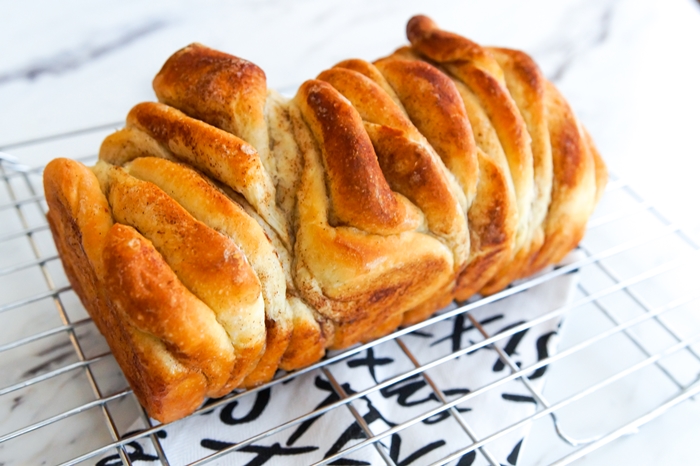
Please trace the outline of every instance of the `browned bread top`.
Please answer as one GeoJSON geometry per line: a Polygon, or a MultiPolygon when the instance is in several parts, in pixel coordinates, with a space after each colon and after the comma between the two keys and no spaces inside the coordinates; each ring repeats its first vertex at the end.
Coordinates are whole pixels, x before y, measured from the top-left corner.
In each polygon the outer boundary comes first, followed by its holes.
{"type": "Polygon", "coordinates": [[[238,386],[251,387],[272,379],[278,367],[292,371],[321,359],[327,348],[338,349],[385,335],[399,326],[421,321],[452,300],[496,292],[511,282],[558,261],[582,238],[587,220],[605,187],[607,172],[591,138],[561,95],[525,52],[484,46],[439,28],[429,18],[417,16],[408,23],[407,34],[411,45],[373,63],[358,59],[346,60],[303,83],[292,100],[267,89],[264,71],[248,61],[194,43],[171,55],[152,83],[159,101],[137,104],[128,114],[125,128],[107,137],[100,148],[100,162],[91,169],[61,158],[46,166],[45,178],[49,222],[69,279],[108,343],[140,402],[160,421],[167,422],[192,412],[208,396],[222,396],[238,386]]]}
{"type": "Polygon", "coordinates": [[[248,142],[261,153],[263,158],[267,158],[267,134],[265,126],[259,123],[264,120],[264,111],[267,95],[266,74],[256,65],[246,60],[194,43],[180,50],[170,57],[153,80],[153,87],[159,101],[180,110],[190,116],[222,129],[248,142]]]}
{"type": "Polygon", "coordinates": [[[319,147],[329,190],[333,224],[353,226],[365,231],[382,235],[394,234],[415,229],[422,220],[419,212],[404,199],[392,191],[381,171],[373,145],[364,128],[360,115],[331,85],[321,81],[313,80],[303,83],[299,90],[295,102],[319,147]]]}

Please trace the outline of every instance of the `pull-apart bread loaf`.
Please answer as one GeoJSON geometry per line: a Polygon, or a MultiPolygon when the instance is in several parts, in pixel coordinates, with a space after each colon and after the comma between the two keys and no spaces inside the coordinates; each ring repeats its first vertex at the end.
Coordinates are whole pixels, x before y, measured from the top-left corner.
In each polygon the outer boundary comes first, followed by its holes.
{"type": "Polygon", "coordinates": [[[377,338],[424,319],[454,299],[464,300],[477,293],[489,294],[562,259],[581,240],[588,219],[606,183],[606,169],[589,136],[563,98],[528,55],[516,50],[482,47],[466,38],[440,30],[429,18],[417,16],[408,23],[409,45],[373,63],[355,59],[344,61],[302,84],[293,100],[267,89],[264,71],[248,61],[193,43],[169,58],[153,82],[158,101],[138,104],[128,113],[125,128],[104,139],[99,161],[92,169],[67,159],[52,160],[44,174],[50,226],[68,277],[113,352],[140,402],[154,418],[165,423],[191,413],[208,397],[220,397],[239,387],[252,387],[271,380],[278,368],[288,371],[308,366],[324,356],[326,349],[338,349],[377,338]]]}

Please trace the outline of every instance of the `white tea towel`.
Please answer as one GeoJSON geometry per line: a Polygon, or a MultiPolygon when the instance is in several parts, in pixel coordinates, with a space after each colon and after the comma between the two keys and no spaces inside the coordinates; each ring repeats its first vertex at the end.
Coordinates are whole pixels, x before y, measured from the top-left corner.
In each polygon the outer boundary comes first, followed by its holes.
{"type": "MultiPolygon", "coordinates": [[[[339,384],[346,394],[357,393],[430,362],[485,339],[466,314],[461,314],[402,337],[399,341],[388,341],[328,367],[332,380],[321,370],[316,370],[257,392],[242,396],[210,412],[193,416],[165,427],[159,434],[160,442],[171,465],[188,464],[340,399],[332,385],[339,384]]],[[[511,373],[511,367],[505,364],[493,347],[484,347],[427,370],[425,376],[417,374],[356,399],[351,405],[340,406],[245,446],[216,460],[212,464],[269,465],[307,465],[328,457],[368,438],[355,415],[376,435],[441,406],[441,397],[449,402],[499,380],[511,373]]],[[[536,411],[536,399],[519,378],[495,386],[455,407],[460,420],[446,410],[381,439],[382,446],[370,445],[329,463],[335,465],[367,465],[384,464],[379,448],[399,466],[429,464],[473,443],[466,429],[479,441],[531,415],[536,411]]],[[[471,311],[470,315],[488,335],[494,335],[566,305],[571,301],[577,281],[577,273],[567,273],[529,289],[471,311]]],[[[555,318],[499,340],[497,344],[515,366],[525,368],[555,353],[561,318],[555,318]]],[[[500,464],[515,465],[529,428],[528,424],[488,443],[484,451],[500,464]]],[[[158,458],[151,440],[147,437],[127,444],[126,450],[134,464],[158,464],[158,458]]],[[[489,464],[483,453],[473,451],[450,463],[461,466],[489,464]]],[[[542,391],[547,368],[525,372],[525,377],[536,390],[542,391]]],[[[117,454],[99,459],[100,466],[122,464],[117,454]]],[[[570,263],[582,256],[574,252],[564,263],[570,263]]]]}

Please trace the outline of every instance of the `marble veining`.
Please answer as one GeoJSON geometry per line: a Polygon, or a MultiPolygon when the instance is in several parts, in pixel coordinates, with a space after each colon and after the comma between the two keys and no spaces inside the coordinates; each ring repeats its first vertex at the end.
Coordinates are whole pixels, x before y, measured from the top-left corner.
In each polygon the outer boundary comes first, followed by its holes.
{"type": "Polygon", "coordinates": [[[95,60],[127,46],[134,42],[167,26],[167,22],[160,20],[152,20],[138,26],[122,31],[114,38],[103,41],[96,41],[74,49],[64,50],[53,55],[29,64],[22,68],[8,71],[0,75],[0,85],[17,80],[34,80],[43,75],[51,74],[56,75],[67,73],[95,60]]]}
{"type": "MultiPolygon", "coordinates": [[[[352,57],[374,59],[405,43],[404,24],[413,13],[429,14],[445,29],[454,30],[485,44],[521,48],[534,56],[547,76],[558,84],[594,137],[608,164],[694,237],[700,237],[700,219],[696,203],[700,198],[698,136],[700,99],[700,0],[498,0],[376,1],[306,0],[292,3],[279,0],[199,3],[186,0],[145,2],[109,0],[105,2],[36,0],[0,3],[0,14],[5,20],[0,32],[0,148],[16,156],[21,164],[36,168],[55,156],[85,157],[94,155],[102,137],[120,124],[133,103],[155,99],[149,83],[165,59],[181,46],[198,41],[251,60],[265,69],[270,86],[291,95],[300,83],[342,59],[352,57]],[[69,139],[48,139],[39,146],[10,146],[16,142],[99,126],[108,128],[100,133],[77,133],[69,139]]],[[[694,450],[700,432],[698,401],[690,401],[629,437],[625,437],[581,460],[580,464],[665,464],[697,461],[694,450]]],[[[29,386],[0,396],[0,435],[95,399],[82,368],[36,386],[29,386]]],[[[60,462],[65,444],[82,453],[112,440],[99,409],[79,414],[79,422],[63,422],[0,445],[0,466],[26,463],[27,456],[17,452],[36,450],[34,457],[51,457],[60,462]]],[[[65,332],[0,354],[0,390],[12,381],[26,380],[79,360],[65,332]]],[[[63,325],[50,298],[0,314],[0,346],[35,333],[63,325]]],[[[38,269],[0,279],[0,305],[47,290],[38,269]]],[[[544,464],[552,455],[552,429],[548,419],[543,427],[534,429],[520,452],[523,464],[544,464]]],[[[102,395],[118,393],[127,386],[111,356],[92,364],[102,395]]],[[[140,413],[132,397],[124,396],[111,403],[109,410],[121,433],[131,428],[140,413]]],[[[0,244],[0,269],[36,259],[24,239],[0,244]]],[[[78,325],[75,333],[91,359],[106,352],[105,343],[92,324],[78,325]]],[[[566,324],[561,341],[578,341],[598,329],[587,327],[574,314],[566,324]]],[[[0,211],[0,236],[23,229],[14,210],[0,211]]],[[[684,277],[646,287],[650,300],[663,295],[684,277]]],[[[670,364],[680,380],[692,381],[699,369],[683,372],[689,362],[682,360],[670,364]]],[[[553,365],[547,387],[553,392],[560,388],[557,381],[573,375],[553,365]]],[[[46,231],[35,234],[43,255],[55,254],[46,231]]],[[[673,392],[674,386],[660,384],[647,390],[656,401],[673,392]]],[[[627,387],[632,398],[644,398],[643,380],[633,380],[627,387]]],[[[604,422],[591,416],[590,422],[572,430],[582,436],[595,431],[596,423],[604,422]]],[[[626,267],[631,275],[640,262],[657,260],[641,252],[626,267]]],[[[53,280],[66,284],[56,260],[48,264],[53,280]]],[[[13,178],[12,185],[23,197],[31,195],[21,178],[13,178]]],[[[68,310],[78,309],[75,296],[61,296],[68,310]]],[[[0,189],[0,206],[12,201],[8,193],[0,189]]],[[[517,392],[510,395],[529,405],[528,395],[517,392]]],[[[613,300],[615,310],[627,309],[625,300],[613,300]]],[[[591,244],[612,239],[602,235],[590,239],[591,244]]],[[[575,360],[582,368],[597,358],[575,360]]],[[[41,190],[37,176],[32,176],[33,190],[41,190]]],[[[593,279],[584,275],[583,285],[592,287],[593,279]]],[[[605,406],[616,410],[626,399],[605,406]]],[[[691,268],[684,280],[698,275],[691,268]]],[[[85,317],[84,313],[71,317],[73,322],[85,317]]],[[[601,214],[614,200],[601,207],[601,214]]],[[[590,367],[591,372],[608,368],[590,367]]]]}
{"type": "Polygon", "coordinates": [[[579,40],[573,40],[569,38],[563,40],[561,39],[552,41],[552,52],[556,54],[560,57],[555,69],[548,73],[548,77],[552,82],[557,83],[562,80],[569,67],[575,61],[577,57],[593,48],[602,44],[608,39],[612,23],[612,19],[616,2],[612,1],[603,5],[599,14],[599,19],[591,24],[592,28],[582,37],[576,38],[579,40]]]}

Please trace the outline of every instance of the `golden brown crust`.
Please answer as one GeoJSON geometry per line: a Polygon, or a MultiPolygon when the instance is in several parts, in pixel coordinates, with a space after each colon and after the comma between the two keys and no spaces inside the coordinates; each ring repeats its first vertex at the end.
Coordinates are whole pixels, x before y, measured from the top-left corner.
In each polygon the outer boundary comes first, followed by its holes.
{"type": "Polygon", "coordinates": [[[367,129],[377,151],[378,159],[384,175],[389,182],[393,190],[403,195],[421,209],[425,216],[430,231],[437,237],[443,239],[453,252],[456,272],[463,269],[469,254],[468,230],[465,216],[456,191],[457,187],[452,186],[443,166],[437,163],[437,157],[427,146],[406,138],[404,133],[388,126],[367,124],[367,129]]]}
{"type": "Polygon", "coordinates": [[[478,166],[476,158],[476,145],[462,100],[453,82],[436,68],[424,62],[413,60],[398,59],[390,57],[376,61],[376,66],[394,90],[418,131],[424,136],[459,182],[466,197],[467,206],[471,205],[475,196],[478,177],[478,166]]]}
{"type": "MultiPolygon", "coordinates": [[[[49,210],[47,216],[51,230],[71,284],[92,317],[108,307],[98,283],[98,277],[102,275],[102,253],[106,236],[113,223],[109,206],[101,192],[98,181],[86,167],[72,160],[59,158],[49,162],[44,171],[44,189],[49,210]]],[[[96,324],[102,333],[107,330],[99,319],[95,319],[96,324]]]]}
{"type": "MultiPolygon", "coordinates": [[[[401,104],[401,96],[392,97],[386,89],[392,85],[373,65],[356,60],[338,65],[320,74],[318,79],[328,82],[349,100],[364,120],[365,129],[372,142],[383,174],[392,190],[403,195],[420,208],[425,216],[430,233],[443,240],[453,252],[455,274],[450,281],[434,292],[441,297],[430,296],[427,301],[418,305],[422,313],[433,313],[448,298],[456,276],[465,266],[469,256],[469,240],[466,213],[468,202],[461,188],[428,141],[412,123],[401,104]],[[356,71],[345,66],[361,70],[356,71]]],[[[402,309],[397,309],[395,313],[386,314],[385,321],[375,319],[370,332],[371,337],[377,337],[396,329],[402,309]]],[[[437,123],[452,125],[450,115],[445,120],[437,123]]],[[[444,107],[450,107],[450,102],[445,102],[444,107]]],[[[471,180],[474,186],[477,180],[471,180]]]]}
{"type": "MultiPolygon", "coordinates": [[[[402,106],[396,103],[381,85],[364,74],[336,64],[336,67],[323,71],[316,79],[328,83],[350,102],[363,121],[395,128],[404,132],[413,139],[422,137],[407,118],[402,106]]],[[[363,69],[374,76],[377,74],[369,72],[375,67],[367,62],[363,69]]],[[[364,61],[361,60],[353,60],[353,64],[357,66],[364,61]]]]}
{"type": "Polygon", "coordinates": [[[302,297],[321,314],[340,324],[336,330],[332,348],[343,347],[358,341],[374,319],[382,319],[393,312],[401,312],[422,302],[447,281],[453,273],[453,261],[451,252],[439,241],[421,233],[410,231],[386,236],[360,231],[356,228],[330,225],[328,215],[331,200],[327,194],[322,158],[313,135],[302,118],[300,110],[292,111],[296,138],[304,157],[304,169],[298,193],[294,276],[296,285],[302,297]]]}
{"type": "Polygon", "coordinates": [[[194,43],[178,51],[168,59],[153,81],[153,87],[159,101],[178,109],[188,115],[231,133],[252,145],[258,152],[267,170],[271,171],[269,156],[268,137],[265,121],[265,106],[267,91],[265,72],[254,64],[246,60],[194,43]]]}
{"type": "Polygon", "coordinates": [[[428,57],[438,63],[458,62],[469,60],[473,65],[486,71],[502,82],[502,71],[493,58],[486,50],[477,44],[459,35],[441,30],[437,26],[430,18],[422,15],[416,15],[409,20],[406,29],[406,34],[409,41],[419,53],[428,57]]]}
{"type": "MultiPolygon", "coordinates": [[[[434,293],[430,298],[405,312],[402,317],[400,324],[405,327],[418,323],[428,318],[436,312],[450,304],[454,299],[454,292],[457,285],[456,280],[448,283],[434,293]]],[[[373,332],[371,339],[377,338],[384,334],[376,335],[373,332]]],[[[386,334],[390,333],[395,329],[390,329],[386,334]]],[[[458,281],[459,275],[456,279],[458,281]]]]}
{"type": "Polygon", "coordinates": [[[117,224],[109,231],[104,252],[105,274],[104,284],[106,292],[125,324],[137,329],[144,339],[158,340],[163,343],[164,351],[171,355],[163,358],[171,357],[192,371],[201,373],[207,380],[207,396],[219,397],[229,392],[230,388],[226,386],[235,367],[236,355],[227,334],[217,321],[214,312],[190,292],[181,282],[152,244],[131,227],[117,224]]]}
{"type": "Polygon", "coordinates": [[[78,236],[90,263],[92,263],[98,276],[102,276],[102,252],[106,235],[113,223],[108,202],[100,190],[99,182],[89,169],[78,163],[68,159],[54,159],[45,169],[45,182],[44,187],[50,209],[54,206],[57,211],[71,217],[75,224],[71,229],[78,236]]]}
{"type": "Polygon", "coordinates": [[[416,323],[456,298],[497,291],[512,280],[560,260],[581,239],[587,219],[605,188],[608,173],[592,140],[555,87],[546,81],[530,57],[520,51],[482,47],[460,36],[440,30],[426,16],[411,19],[407,29],[410,45],[375,63],[349,59],[303,84],[292,102],[267,89],[263,70],[244,60],[194,43],[171,56],[153,81],[160,102],[138,104],[129,114],[126,127],[104,139],[99,162],[91,171],[77,163],[60,158],[45,168],[45,185],[49,223],[70,282],[105,337],[141,404],[157,419],[165,423],[193,412],[207,396],[221,396],[238,386],[251,387],[270,380],[278,367],[291,371],[315,363],[330,349],[338,349],[384,336],[400,326],[416,323]]]}
{"type": "Polygon", "coordinates": [[[295,101],[320,148],[331,201],[332,224],[352,226],[371,233],[386,235],[414,229],[420,220],[418,213],[392,191],[383,176],[370,140],[365,131],[359,113],[332,87],[323,81],[311,80],[302,84],[295,101]]]}
{"type": "Polygon", "coordinates": [[[608,172],[607,167],[590,134],[586,128],[582,126],[585,136],[585,138],[588,148],[593,156],[595,165],[596,192],[594,204],[597,205],[605,191],[608,181],[608,172]]]}
{"type": "Polygon", "coordinates": [[[439,242],[427,236],[413,232],[422,222],[422,214],[404,198],[391,190],[381,170],[375,151],[358,112],[330,85],[321,81],[308,81],[301,86],[295,101],[299,110],[295,122],[295,134],[305,158],[297,205],[298,214],[295,255],[295,283],[302,297],[321,314],[334,322],[335,330],[330,348],[339,349],[358,343],[368,331],[428,298],[440,286],[449,281],[454,262],[451,257],[445,257],[446,248],[431,246],[439,242]],[[410,292],[420,288],[421,293],[410,292]]]}
{"type": "Polygon", "coordinates": [[[272,378],[279,362],[287,347],[292,329],[292,317],[285,303],[285,280],[283,271],[274,249],[259,224],[239,206],[197,172],[183,165],[156,158],[149,157],[136,159],[125,167],[129,174],[139,179],[153,183],[167,193],[195,218],[220,233],[232,239],[241,249],[254,271],[260,282],[262,295],[265,305],[266,327],[266,341],[265,352],[255,369],[246,379],[244,385],[257,385],[272,378]]]}
{"type": "Polygon", "coordinates": [[[394,89],[385,78],[375,65],[364,60],[358,59],[349,59],[340,62],[333,67],[334,69],[341,68],[351,70],[361,74],[368,78],[380,86],[383,91],[401,108],[402,104],[394,89]]]}
{"type": "Polygon", "coordinates": [[[229,390],[237,386],[255,367],[264,350],[265,340],[264,308],[259,282],[254,272],[239,249],[233,241],[196,220],[164,192],[151,183],[139,180],[129,175],[122,168],[113,168],[110,173],[108,197],[114,217],[120,223],[131,225],[152,242],[185,286],[214,311],[218,321],[225,329],[235,350],[236,364],[228,384],[229,390]]]}
{"type": "Polygon", "coordinates": [[[552,199],[544,226],[545,236],[545,243],[530,264],[529,273],[533,273],[559,261],[572,249],[576,246],[584,234],[586,223],[595,206],[596,198],[596,175],[594,155],[589,148],[581,127],[570,107],[553,84],[547,82],[546,97],[554,172],[552,194],[552,199]]]}
{"type": "Polygon", "coordinates": [[[287,302],[291,309],[293,316],[293,329],[290,343],[279,365],[281,369],[288,371],[299,369],[315,363],[325,355],[325,349],[327,346],[327,337],[322,326],[317,318],[309,307],[299,299],[295,297],[288,297],[287,302]]]}
{"type": "Polygon", "coordinates": [[[205,400],[206,380],[200,372],[193,371],[170,359],[163,360],[164,352],[160,351],[157,342],[125,324],[102,285],[104,274],[102,255],[112,227],[112,220],[107,202],[99,187],[99,183],[90,170],[78,163],[67,159],[56,159],[47,166],[44,173],[44,185],[49,207],[48,218],[50,227],[69,280],[90,315],[106,339],[115,358],[140,402],[156,420],[166,422],[180,418],[194,411],[205,400]]]}
{"type": "Polygon", "coordinates": [[[146,133],[169,150],[179,159],[192,165],[212,178],[219,180],[241,194],[259,211],[261,216],[272,226],[285,244],[289,244],[289,237],[285,220],[275,203],[275,191],[274,186],[256,150],[249,144],[239,138],[200,121],[189,117],[175,109],[159,103],[146,102],[136,105],[127,115],[127,127],[135,128],[146,133]]]}
{"type": "Polygon", "coordinates": [[[102,142],[99,153],[99,159],[114,165],[122,165],[139,157],[158,157],[173,161],[177,160],[170,151],[153,138],[144,132],[136,128],[132,128],[126,127],[110,135],[102,142]]]}
{"type": "MultiPolygon", "coordinates": [[[[517,213],[512,183],[504,154],[488,155],[478,148],[472,130],[470,119],[474,120],[478,115],[468,113],[460,91],[467,92],[460,82],[454,82],[434,66],[422,61],[408,48],[402,48],[389,57],[378,61],[377,66],[394,88],[416,126],[438,151],[448,167],[455,175],[470,202],[468,213],[470,241],[470,255],[468,265],[458,276],[454,291],[456,297],[462,301],[480,290],[503,266],[510,258],[515,232],[517,213]],[[500,159],[492,160],[500,155],[500,159]]],[[[406,313],[404,320],[404,326],[419,322],[446,304],[445,292],[442,298],[436,298],[406,313]]],[[[484,131],[478,131],[482,138],[484,131]]]]}
{"type": "Polygon", "coordinates": [[[459,277],[455,291],[455,298],[459,301],[465,300],[482,289],[498,270],[502,268],[512,257],[516,225],[517,211],[515,198],[506,167],[495,161],[486,153],[478,149],[480,179],[475,200],[469,212],[470,231],[474,253],[467,268],[459,277]]]}
{"type": "Polygon", "coordinates": [[[545,91],[546,81],[536,64],[527,54],[514,50],[498,48],[487,49],[494,57],[503,71],[508,90],[517,105],[525,123],[531,139],[531,148],[533,156],[533,169],[535,185],[529,224],[530,235],[529,240],[517,251],[515,257],[481,290],[485,294],[490,294],[502,289],[515,279],[524,277],[530,262],[544,242],[544,222],[551,199],[552,179],[553,175],[551,146],[547,123],[547,115],[545,105],[545,91]]]}
{"type": "Polygon", "coordinates": [[[507,159],[518,202],[518,224],[523,236],[527,235],[527,230],[533,193],[533,174],[532,155],[526,128],[517,108],[504,86],[493,77],[482,70],[471,67],[466,67],[463,79],[477,96],[492,123],[507,159]]]}
{"type": "MultiPolygon", "coordinates": [[[[470,103],[479,106],[486,114],[498,138],[498,142],[507,160],[516,196],[518,219],[514,251],[516,255],[523,247],[527,251],[536,228],[532,218],[532,206],[536,188],[535,183],[531,139],[519,110],[506,85],[504,73],[497,61],[489,51],[475,43],[458,35],[441,30],[427,17],[418,16],[410,20],[407,29],[407,34],[414,50],[420,55],[438,64],[467,87],[476,100],[470,103]]],[[[490,292],[494,292],[508,284],[497,279],[493,286],[486,288],[490,292]]],[[[514,266],[512,275],[517,276],[518,268],[514,266]]],[[[482,147],[488,153],[492,152],[486,147],[482,147]]]]}
{"type": "MultiPolygon", "coordinates": [[[[455,258],[455,270],[461,270],[466,262],[469,252],[468,233],[465,215],[466,199],[433,149],[411,122],[403,109],[377,83],[360,73],[344,68],[335,68],[322,72],[318,78],[329,83],[351,102],[364,121],[364,127],[373,145],[382,173],[392,190],[403,195],[417,206],[424,214],[430,231],[436,236],[444,240],[453,251],[455,258]]],[[[370,70],[373,65],[367,64],[370,70]]]]}

